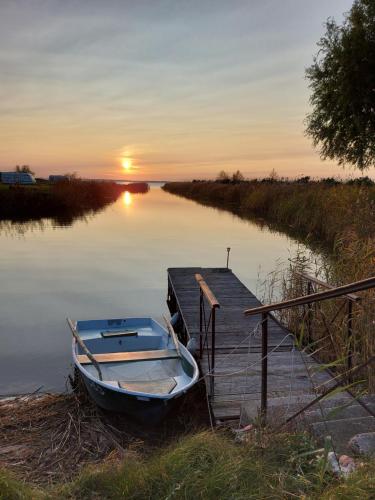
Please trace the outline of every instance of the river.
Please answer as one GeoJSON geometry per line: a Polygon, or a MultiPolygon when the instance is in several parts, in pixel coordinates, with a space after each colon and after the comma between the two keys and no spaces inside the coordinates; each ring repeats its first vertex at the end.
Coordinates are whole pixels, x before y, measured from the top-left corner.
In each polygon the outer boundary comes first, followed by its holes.
{"type": "Polygon", "coordinates": [[[48,391],[60,391],[65,389],[67,377],[71,370],[71,335],[65,321],[67,315],[73,319],[106,318],[149,315],[159,319],[166,312],[167,268],[177,266],[225,267],[226,263],[226,248],[231,247],[230,266],[238,277],[254,292],[259,286],[260,280],[275,268],[278,261],[284,261],[295,252],[297,244],[287,237],[239,218],[227,212],[203,206],[191,201],[165,193],[157,183],[145,194],[124,193],[118,200],[103,211],[85,220],[77,220],[69,227],[60,227],[47,220],[40,224],[29,224],[10,227],[6,224],[0,225],[0,333],[1,341],[0,364],[0,395],[24,393],[37,390],[48,391]]]}

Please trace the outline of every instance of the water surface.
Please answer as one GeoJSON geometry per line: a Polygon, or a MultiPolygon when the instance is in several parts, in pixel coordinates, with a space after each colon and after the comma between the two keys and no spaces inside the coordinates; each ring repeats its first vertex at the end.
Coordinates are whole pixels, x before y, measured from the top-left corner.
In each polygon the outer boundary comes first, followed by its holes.
{"type": "Polygon", "coordinates": [[[71,363],[71,337],[65,321],[66,316],[76,319],[112,318],[130,316],[149,315],[159,319],[166,312],[167,268],[177,266],[194,266],[221,267],[226,265],[226,247],[231,246],[230,266],[249,289],[256,290],[259,272],[263,276],[274,269],[278,260],[286,260],[297,246],[289,238],[241,219],[226,212],[202,206],[194,202],[171,195],[154,186],[146,195],[126,193],[114,204],[87,220],[76,220],[71,227],[55,227],[50,221],[11,228],[0,225],[0,342],[0,394],[13,394],[33,391],[42,386],[44,390],[63,390],[71,363]]]}

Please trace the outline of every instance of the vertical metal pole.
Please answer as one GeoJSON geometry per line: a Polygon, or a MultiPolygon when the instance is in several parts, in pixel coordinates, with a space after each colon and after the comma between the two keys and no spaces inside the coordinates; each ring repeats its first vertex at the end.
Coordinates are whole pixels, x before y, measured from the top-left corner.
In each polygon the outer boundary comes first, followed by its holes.
{"type": "MultiPolygon", "coordinates": [[[[347,363],[347,367],[348,371],[352,369],[353,365],[353,311],[353,307],[352,302],[349,298],[348,300],[348,304],[347,325],[347,332],[348,348],[347,363]]],[[[348,378],[349,382],[353,381],[352,380],[351,373],[349,373],[348,378]]]]}
{"type": "Polygon", "coordinates": [[[200,359],[202,359],[203,351],[203,340],[202,336],[203,324],[203,293],[201,288],[200,290],[200,322],[199,326],[200,330],[200,359]]]}
{"type": "Polygon", "coordinates": [[[170,307],[171,301],[171,290],[170,279],[168,275],[168,285],[167,298],[167,302],[170,307]]]}
{"type": "Polygon", "coordinates": [[[229,247],[227,247],[227,262],[226,267],[228,270],[229,266],[229,256],[231,248],[229,247]]]}
{"type": "Polygon", "coordinates": [[[212,307],[211,320],[211,347],[212,351],[211,360],[211,396],[215,395],[214,394],[214,379],[215,359],[215,340],[216,328],[215,319],[216,321],[215,314],[215,307],[212,307]]]}
{"type": "MultiPolygon", "coordinates": [[[[309,345],[312,340],[312,317],[313,305],[314,304],[310,303],[306,306],[308,307],[307,326],[307,339],[306,344],[309,345]]],[[[311,281],[308,281],[307,290],[307,295],[311,295],[312,291],[312,285],[311,281]]]]}
{"type": "Polygon", "coordinates": [[[261,374],[261,422],[263,426],[266,424],[267,412],[267,390],[268,360],[267,356],[268,352],[268,318],[267,313],[262,313],[262,351],[261,374]]]}

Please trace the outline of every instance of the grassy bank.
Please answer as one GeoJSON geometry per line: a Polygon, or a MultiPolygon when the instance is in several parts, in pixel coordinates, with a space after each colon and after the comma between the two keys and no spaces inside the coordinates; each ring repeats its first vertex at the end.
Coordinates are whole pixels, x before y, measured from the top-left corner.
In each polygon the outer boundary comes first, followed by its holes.
{"type": "Polygon", "coordinates": [[[361,459],[357,460],[357,471],[347,480],[334,476],[329,470],[326,450],[318,449],[307,433],[290,431],[276,434],[268,430],[261,431],[255,427],[240,434],[242,439],[235,439],[235,433],[229,429],[210,431],[203,385],[199,385],[181,401],[181,405],[157,427],[143,425],[119,415],[99,410],[78,384],[74,393],[62,395],[38,395],[0,400],[0,500],[77,499],[215,499],[338,498],[369,499],[375,486],[375,462],[361,459]]]}
{"type": "Polygon", "coordinates": [[[97,182],[75,179],[52,184],[46,183],[29,186],[9,186],[1,185],[0,194],[0,220],[8,220],[19,222],[49,218],[53,218],[60,224],[70,224],[74,219],[97,212],[116,200],[125,190],[133,192],[147,192],[148,184],[141,183],[130,185],[121,185],[111,182],[97,182]]]}
{"type": "Polygon", "coordinates": [[[129,451],[124,459],[112,454],[99,466],[95,466],[82,472],[79,477],[70,483],[58,484],[48,487],[33,487],[22,484],[4,472],[0,473],[0,495],[7,499],[44,499],[48,498],[85,499],[193,499],[285,499],[290,498],[331,499],[335,498],[370,499],[375,487],[374,463],[363,464],[348,480],[335,478],[327,469],[327,465],[323,452],[315,451],[305,434],[280,434],[276,436],[257,435],[249,436],[247,443],[236,444],[231,437],[219,432],[205,431],[182,439],[170,446],[152,454],[149,458],[142,459],[133,451],[129,451]]]}

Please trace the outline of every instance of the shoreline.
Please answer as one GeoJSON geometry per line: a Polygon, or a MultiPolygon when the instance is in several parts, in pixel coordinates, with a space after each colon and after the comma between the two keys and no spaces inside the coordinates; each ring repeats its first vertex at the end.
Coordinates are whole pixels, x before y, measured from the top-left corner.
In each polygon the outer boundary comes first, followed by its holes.
{"type": "Polygon", "coordinates": [[[0,221],[18,223],[36,221],[44,219],[52,219],[61,225],[70,225],[75,219],[91,215],[96,213],[117,200],[122,193],[126,191],[143,194],[148,192],[149,188],[148,183],[120,184],[106,181],[102,182],[74,179],[52,183],[42,183],[28,186],[0,185],[0,221]]]}
{"type": "Polygon", "coordinates": [[[375,185],[367,185],[365,181],[341,183],[328,181],[288,181],[264,179],[231,183],[212,181],[172,182],[164,185],[162,189],[172,194],[196,201],[201,204],[228,211],[242,218],[257,222],[264,221],[268,226],[296,239],[330,251],[334,250],[337,238],[349,230],[354,230],[360,239],[375,235],[375,185]]]}

